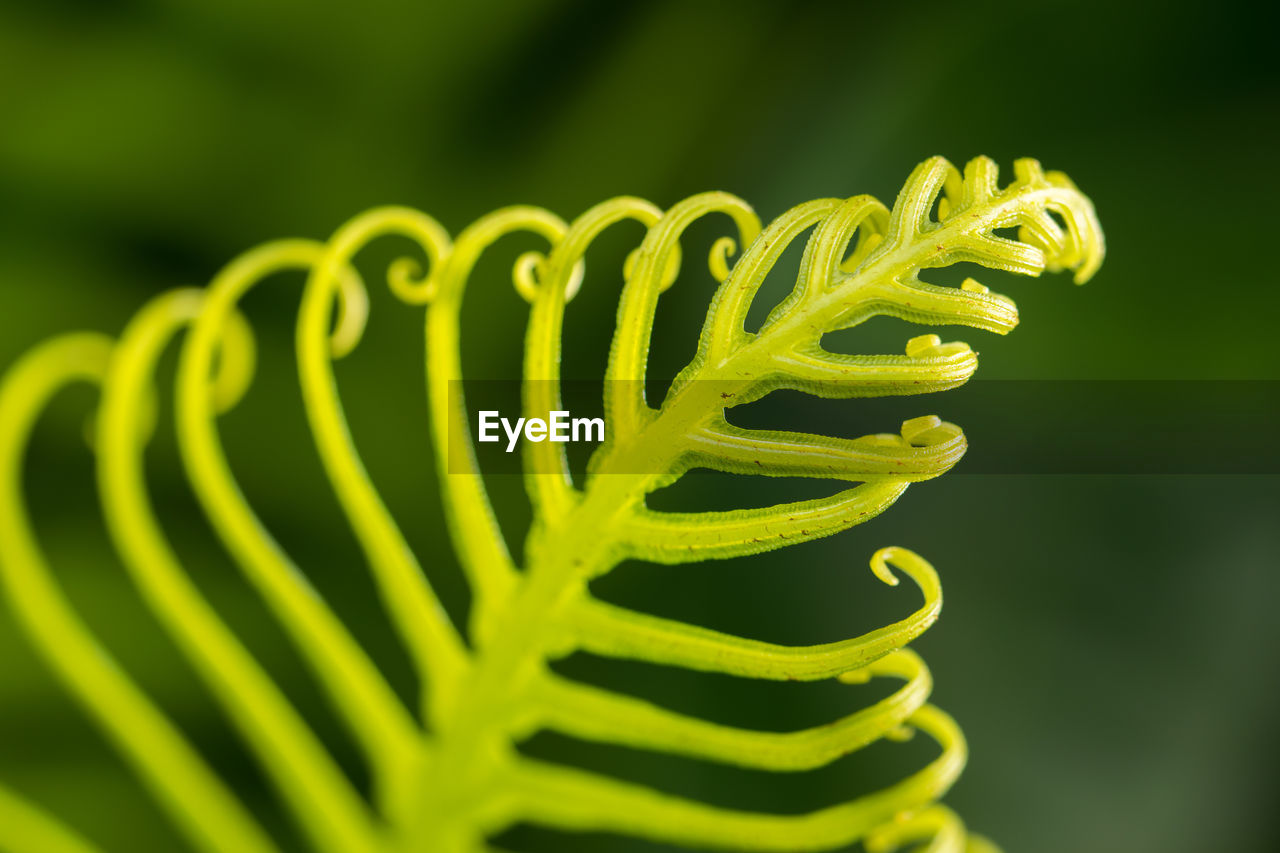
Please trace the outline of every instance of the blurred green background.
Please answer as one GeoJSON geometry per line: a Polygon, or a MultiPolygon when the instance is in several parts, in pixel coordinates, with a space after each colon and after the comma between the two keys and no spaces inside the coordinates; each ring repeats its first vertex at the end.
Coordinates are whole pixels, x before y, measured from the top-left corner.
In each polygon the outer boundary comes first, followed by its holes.
{"type": "MultiPolygon", "coordinates": [[[[1033,156],[1070,175],[1095,202],[1108,237],[1108,261],[1090,285],[989,275],[983,281],[1017,299],[1024,322],[1008,339],[948,329],[980,350],[986,379],[1280,379],[1271,332],[1280,304],[1274,270],[1279,100],[1271,25],[1250,4],[1077,2],[928,4],[641,2],[479,3],[3,0],[0,4],[0,367],[46,336],[82,327],[116,332],[148,297],[174,285],[204,282],[237,252],[277,236],[321,237],[373,204],[404,203],[432,213],[453,233],[484,212],[512,202],[539,203],[569,218],[612,194],[637,194],[665,206],[702,189],[735,191],[768,219],[801,200],[866,192],[891,200],[913,164],[934,153],[952,158],[1033,156]]],[[[917,644],[935,673],[937,701],[963,724],[974,754],[949,803],[1012,852],[1274,850],[1280,628],[1274,614],[1280,546],[1276,476],[984,476],[960,466],[954,474],[914,488],[887,514],[844,535],[750,560],[673,568],[628,564],[596,586],[602,597],[777,642],[823,642],[881,625],[916,606],[910,591],[883,589],[863,567],[876,546],[913,547],[940,567],[948,600],[942,620],[917,644]]],[[[250,760],[123,579],[102,530],[80,426],[92,398],[85,392],[59,401],[32,451],[31,492],[40,532],[70,593],[105,640],[288,845],[296,845],[250,760]]],[[[283,282],[249,299],[264,358],[255,390],[224,424],[243,487],[273,531],[409,696],[413,688],[310,447],[293,378],[291,324],[299,289],[283,282]]],[[[29,651],[6,615],[0,617],[0,781],[28,793],[113,850],[175,850],[178,843],[157,811],[29,651]]],[[[455,616],[467,601],[440,517],[420,389],[420,315],[376,289],[367,340],[338,370],[368,465],[455,616]]],[[[903,775],[930,755],[923,743],[868,751],[803,778],[754,774],[537,738],[527,749],[727,804],[792,811],[833,803],[903,775]]],[[[359,778],[362,772],[296,657],[207,530],[175,464],[172,435],[159,433],[151,484],[194,575],[359,778]]],[[[756,685],[574,659],[565,669],[727,721],[773,727],[817,724],[868,700],[849,688],[756,685]]],[[[499,379],[516,369],[523,312],[505,274],[523,244],[513,239],[480,266],[464,333],[470,374],[499,379]]],[[[639,229],[606,237],[568,324],[571,373],[598,376],[613,317],[621,258],[639,229]]],[[[681,283],[664,299],[655,340],[655,370],[669,374],[688,358],[712,283],[693,250],[681,283]]],[[[777,498],[788,484],[741,487],[707,475],[671,499],[698,506],[777,498]]],[[[661,851],[659,846],[516,830],[507,841],[518,849],[661,851]]],[[[516,541],[525,517],[518,483],[495,477],[496,499],[516,541]]],[[[874,321],[850,346],[897,348],[915,330],[874,321]]],[[[920,400],[920,411],[947,415],[946,396],[920,400]]],[[[373,271],[398,247],[378,247],[368,257],[373,271]]],[[[1028,424],[1052,443],[1053,424],[1028,424]]]]}

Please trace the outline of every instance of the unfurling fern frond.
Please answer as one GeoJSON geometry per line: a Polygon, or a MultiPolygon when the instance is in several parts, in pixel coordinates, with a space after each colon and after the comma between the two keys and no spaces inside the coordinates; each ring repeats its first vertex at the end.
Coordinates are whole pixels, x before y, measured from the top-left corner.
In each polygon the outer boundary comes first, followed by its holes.
{"type": "MultiPolygon", "coordinates": [[[[920,271],[965,261],[1025,274],[1071,268],[1082,283],[1100,266],[1104,244],[1091,204],[1064,176],[1019,160],[1014,182],[1000,189],[992,161],[980,157],[959,171],[938,157],[915,169],[891,211],[869,196],[802,203],[763,228],[745,202],[721,192],[695,196],[665,211],[634,198],[610,199],[568,225],[542,209],[516,206],[484,217],[452,240],[434,220],[410,209],[377,209],[346,224],[327,244],[291,240],[266,245],[234,261],[204,290],[179,290],[156,299],[115,342],[95,334],[69,335],[39,347],[11,369],[0,388],[0,559],[8,599],[31,642],[151,790],[194,849],[227,853],[273,850],[274,843],[174,726],[115,664],[64,598],[31,532],[22,496],[23,456],[35,419],[58,389],[81,380],[102,386],[95,442],[100,493],[111,536],[145,601],[227,713],[313,850],[331,853],[413,850],[472,853],[513,823],[624,834],[690,847],[770,851],[829,850],[861,840],[875,852],[923,843],[929,851],[990,850],[938,802],[967,760],[961,731],[945,713],[927,703],[931,676],[907,645],[937,618],[942,596],[934,568],[910,550],[885,547],[870,559],[879,580],[897,585],[895,570],[917,583],[925,601],[906,619],[857,638],[807,648],[772,645],[625,609],[593,599],[586,584],[628,558],[674,564],[757,553],[835,533],[879,514],[913,482],[938,476],[956,463],[966,447],[961,429],[929,415],[906,421],[898,434],[848,438],[745,429],[729,424],[724,412],[783,388],[837,399],[937,391],[963,384],[977,367],[972,350],[929,334],[907,341],[903,355],[846,356],[822,350],[821,336],[883,314],[922,324],[962,324],[1004,333],[1018,322],[1014,303],[972,280],[955,289],[923,282],[920,271]],[[523,464],[534,520],[521,555],[508,552],[475,458],[461,386],[460,308],[472,270],[486,247],[508,233],[531,230],[550,245],[518,262],[514,282],[531,305],[524,365],[524,415],[537,418],[560,408],[560,349],[565,304],[582,282],[584,253],[599,233],[623,219],[641,222],[647,235],[628,261],[604,386],[607,433],[581,482],[574,482],[561,443],[525,443],[523,464]],[[297,330],[297,355],[306,411],[326,473],[358,539],[387,612],[421,679],[420,706],[405,707],[368,656],[260,522],[231,475],[216,423],[251,383],[255,346],[236,305],[250,288],[284,269],[308,275],[297,330]],[[474,597],[465,631],[452,624],[361,463],[345,420],[332,367],[362,336],[367,302],[353,258],[372,239],[392,233],[418,242],[430,266],[400,260],[389,269],[389,286],[405,302],[426,307],[426,367],[431,425],[450,529],[474,597]],[[176,393],[176,421],[185,471],[215,531],[302,654],[367,761],[373,794],[363,798],[312,730],[185,573],[151,506],[143,472],[155,365],[167,342],[185,329],[176,393]],[[918,730],[938,741],[935,761],[882,791],[810,814],[776,815],[723,809],[526,756],[515,745],[538,731],[777,772],[817,768],[876,740],[918,730]],[[571,680],[548,665],[576,651],[763,680],[901,680],[889,697],[823,727],[788,733],[734,729],[571,680]],[[709,263],[718,285],[693,358],[655,409],[642,391],[656,303],[679,269],[681,236],[696,219],[727,213],[738,235],[717,241],[709,263]],[[658,512],[645,499],[694,467],[767,476],[826,478],[849,484],[829,497],[730,512],[658,512]],[[753,333],[743,324],[760,285],[786,247],[809,230],[796,286],[753,333]]],[[[0,791],[0,849],[25,853],[93,849],[22,798],[0,791]]]]}

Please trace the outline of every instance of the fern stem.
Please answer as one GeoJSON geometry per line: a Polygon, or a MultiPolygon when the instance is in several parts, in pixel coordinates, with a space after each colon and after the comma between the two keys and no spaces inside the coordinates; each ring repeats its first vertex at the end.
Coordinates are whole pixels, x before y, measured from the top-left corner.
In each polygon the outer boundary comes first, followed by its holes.
{"type": "Polygon", "coordinates": [[[0,786],[0,853],[100,853],[99,848],[23,798],[0,786]]]}
{"type": "Polygon", "coordinates": [[[908,683],[889,697],[838,720],[813,728],[790,732],[755,731],[726,726],[675,713],[651,703],[548,676],[532,697],[543,706],[543,723],[550,728],[578,738],[691,757],[770,771],[803,771],[821,767],[894,732],[926,701],[933,683],[919,656],[903,649],[870,664],[859,673],[866,677],[892,677],[905,679],[908,683]]]}
{"type": "MultiPolygon", "coordinates": [[[[142,456],[146,437],[138,417],[158,356],[173,334],[199,315],[205,297],[202,290],[175,291],[157,298],[135,318],[122,337],[105,382],[98,451],[99,479],[108,526],[127,567],[144,596],[178,646],[223,705],[292,810],[298,824],[319,851],[374,850],[371,815],[349,781],[296,711],[219,617],[180,566],[159,527],[146,490],[142,456]]],[[[383,750],[370,756],[375,780],[405,779],[403,765],[415,742],[407,732],[386,732],[383,750]]],[[[233,359],[229,342],[221,349],[223,366],[233,359]]]]}
{"type": "MultiPolygon", "coordinates": [[[[561,219],[539,208],[515,207],[502,209],[480,219],[462,232],[440,270],[435,293],[427,313],[426,344],[427,389],[436,459],[441,479],[450,485],[441,490],[451,531],[466,530],[469,536],[454,536],[453,543],[469,579],[474,596],[471,631],[473,638],[485,635],[492,627],[485,619],[502,608],[511,593],[518,576],[485,490],[470,442],[462,437],[470,435],[464,395],[459,337],[461,307],[470,274],[482,253],[496,240],[519,229],[527,229],[555,244],[567,228],[561,219]],[[455,447],[450,447],[450,435],[456,437],[455,447]]],[[[433,707],[433,717],[442,711],[433,707]]]]}
{"type": "Polygon", "coordinates": [[[685,200],[674,206],[651,228],[638,252],[634,268],[629,276],[619,304],[618,319],[605,376],[604,391],[605,420],[616,435],[625,436],[637,435],[653,416],[644,399],[644,384],[650,340],[658,296],[673,279],[678,268],[678,241],[685,230],[699,218],[713,212],[724,212],[733,219],[739,233],[739,245],[746,246],[754,241],[760,229],[758,217],[744,201],[726,193],[704,193],[685,200]]]}
{"type": "Polygon", "coordinates": [[[229,550],[294,641],[366,755],[385,755],[404,742],[405,734],[415,729],[410,717],[380,672],[258,519],[231,474],[218,434],[208,386],[216,354],[237,301],[255,283],[277,271],[310,268],[319,258],[319,245],[308,241],[287,241],[266,245],[241,257],[224,270],[208,288],[205,306],[187,338],[180,358],[177,388],[177,418],[179,446],[190,481],[210,521],[229,550]]]}
{"type": "Polygon", "coordinates": [[[268,853],[276,847],[182,735],[118,667],[71,608],[57,586],[33,536],[22,499],[22,460],[36,419],[54,394],[75,381],[101,382],[110,358],[112,341],[98,334],[84,334],[59,337],[33,350],[13,367],[0,386],[0,572],[20,627],[67,688],[121,752],[195,848],[212,853],[268,853]]]}
{"type": "Polygon", "coordinates": [[[924,604],[907,618],[855,638],[813,646],[784,646],[727,635],[713,630],[632,611],[587,597],[577,600],[567,614],[574,624],[572,642],[576,647],[595,654],[752,678],[808,681],[832,678],[859,669],[912,641],[936,621],[942,605],[941,585],[931,565],[916,555],[897,548],[885,548],[875,554],[871,563],[881,581],[896,583],[886,564],[897,566],[915,581],[924,596],[924,604]]]}
{"type": "MultiPolygon", "coordinates": [[[[569,297],[571,280],[583,274],[582,259],[590,243],[608,227],[625,219],[632,219],[650,229],[661,217],[663,213],[648,201],[622,196],[594,206],[573,222],[542,266],[542,280],[532,304],[524,360],[524,410],[527,417],[537,417],[560,408],[561,339],[563,334],[565,305],[569,297]]],[[[543,442],[528,446],[523,456],[526,486],[536,518],[554,524],[570,511],[578,498],[569,473],[565,449],[557,443],[543,442]]]]}
{"type": "Polygon", "coordinates": [[[719,420],[687,437],[691,450],[689,466],[736,473],[780,477],[803,477],[863,482],[888,480],[914,482],[940,476],[956,464],[967,448],[963,433],[956,427],[942,440],[923,448],[903,442],[888,443],[876,437],[846,439],[795,432],[746,430],[719,420]]]}
{"type": "Polygon", "coordinates": [[[966,757],[966,748],[958,727],[943,712],[926,704],[911,717],[910,725],[928,733],[943,747],[943,753],[928,766],[899,783],[854,801],[802,815],[772,815],[735,811],[692,802],[589,773],[526,761],[513,769],[510,784],[529,814],[564,829],[622,833],[655,841],[726,850],[761,851],[822,851],[844,846],[862,838],[899,813],[924,806],[942,796],[957,779],[966,757]]]}
{"type": "MultiPolygon", "coordinates": [[[[448,235],[433,219],[404,208],[380,208],[358,217],[340,228],[310,272],[298,320],[297,355],[306,411],[327,476],[369,562],[381,599],[410,655],[420,680],[440,695],[450,696],[467,665],[463,641],[442,607],[418,561],[372,483],[352,439],[338,393],[332,362],[336,354],[328,327],[335,298],[343,292],[343,279],[359,280],[349,266],[355,253],[375,237],[389,233],[406,234],[422,245],[433,268],[449,251],[448,235]]],[[[343,350],[355,347],[364,324],[343,341],[343,350]]]]}

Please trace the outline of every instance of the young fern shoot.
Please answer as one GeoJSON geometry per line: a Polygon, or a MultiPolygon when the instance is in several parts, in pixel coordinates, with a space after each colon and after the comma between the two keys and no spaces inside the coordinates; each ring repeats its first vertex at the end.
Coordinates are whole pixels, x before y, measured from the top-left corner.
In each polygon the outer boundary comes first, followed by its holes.
{"type": "MultiPolygon", "coordinates": [[[[909,485],[948,471],[966,450],[961,428],[928,414],[907,420],[897,433],[850,438],[734,427],[725,412],[781,389],[837,399],[935,392],[964,384],[978,364],[968,345],[927,334],[906,341],[902,355],[843,355],[823,350],[821,336],[883,314],[919,324],[960,324],[1004,334],[1018,323],[1014,303],[969,278],[959,289],[923,282],[920,272],[963,262],[1029,275],[1068,269],[1083,283],[1103,261],[1103,237],[1091,204],[1065,176],[1020,159],[1012,183],[1000,188],[994,162],[978,157],[960,170],[935,157],[914,170],[891,210],[867,195],[802,203],[763,227],[747,203],[726,193],[699,194],[664,211],[641,199],[615,197],[568,223],[539,208],[514,206],[483,217],[453,240],[431,217],[407,208],[374,209],[344,225],[327,244],[296,240],[268,244],[234,261],[206,290],[177,290],[152,302],[116,342],[95,334],[70,335],[39,347],[12,368],[0,386],[0,571],[23,632],[156,797],[192,849],[228,853],[277,849],[238,798],[110,656],[66,600],[32,533],[23,500],[22,461],[34,422],[53,393],[76,381],[102,387],[96,446],[100,492],[112,538],[146,603],[233,723],[311,850],[475,853],[515,823],[632,836],[688,848],[765,851],[829,851],[860,841],[873,853],[924,845],[931,851],[994,851],[939,802],[967,761],[964,737],[948,715],[928,703],[930,673],[908,645],[938,618],[942,591],[932,565],[904,547],[882,548],[870,558],[875,577],[890,585],[910,577],[924,600],[911,616],[859,637],[804,648],[776,645],[634,611],[594,599],[587,584],[627,559],[677,564],[753,554],[837,533],[883,512],[909,485]],[[628,261],[604,383],[605,439],[576,483],[560,442],[525,442],[522,461],[534,522],[520,554],[509,551],[480,477],[462,386],[460,311],[472,271],[486,248],[508,233],[529,231],[548,241],[548,251],[520,257],[514,284],[531,305],[523,369],[523,416],[538,419],[560,408],[560,365],[565,306],[584,282],[583,257],[600,232],[627,219],[647,229],[628,261]],[[371,577],[422,684],[417,707],[405,707],[354,637],[261,523],[231,474],[216,422],[253,381],[254,341],[236,305],[252,287],[286,269],[307,274],[297,332],[297,359],[308,420],[324,469],[369,564],[371,577]],[[363,335],[368,299],[353,262],[363,246],[384,235],[408,236],[426,253],[426,268],[402,258],[388,270],[388,285],[404,303],[425,307],[427,393],[435,453],[452,541],[474,595],[467,626],[455,626],[443,611],[422,566],[369,478],[348,428],[332,367],[363,335]],[[374,785],[363,798],[300,714],[189,578],[154,514],[143,471],[156,362],[166,345],[185,329],[176,393],[176,420],[184,469],[215,532],[297,648],[360,750],[374,785]],[[592,741],[783,773],[818,768],[875,741],[921,730],[940,745],[935,760],[884,790],[807,814],[781,815],[721,808],[524,755],[517,745],[542,729],[592,741]],[[786,733],[739,730],[558,675],[549,664],[576,652],[755,679],[901,682],[890,696],[824,726],[786,733]],[[737,233],[716,242],[708,265],[719,282],[692,359],[656,407],[643,393],[656,303],[680,271],[680,238],[692,223],[711,214],[726,214],[737,233]],[[845,484],[829,497],[730,511],[660,512],[645,499],[695,468],[762,476],[820,478],[845,484]],[[809,232],[795,286],[753,333],[744,324],[757,292],[785,249],[809,232]]],[[[0,850],[22,853],[96,850],[26,799],[0,789],[0,850]]]]}

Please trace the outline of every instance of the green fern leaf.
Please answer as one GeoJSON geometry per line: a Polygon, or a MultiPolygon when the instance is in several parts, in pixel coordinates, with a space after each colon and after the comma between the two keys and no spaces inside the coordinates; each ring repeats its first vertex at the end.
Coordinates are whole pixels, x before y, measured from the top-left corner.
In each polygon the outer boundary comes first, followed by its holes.
{"type": "MultiPolygon", "coordinates": [[[[213,692],[312,848],[333,853],[411,850],[472,853],[514,823],[623,834],[687,847],[766,851],[830,850],[861,840],[873,852],[923,843],[928,851],[994,850],[938,802],[967,760],[963,736],[949,716],[927,703],[931,675],[908,644],[938,618],[942,591],[930,563],[903,548],[884,548],[870,558],[874,575],[891,585],[904,573],[920,588],[924,603],[909,617],[860,637],[811,647],[778,646],[635,612],[593,599],[586,584],[627,559],[680,563],[752,554],[836,533],[884,511],[911,483],[938,476],[956,463],[966,448],[961,429],[929,415],[906,421],[897,434],[847,438],[738,428],[724,413],[782,388],[830,398],[912,394],[957,387],[977,369],[972,350],[929,334],[909,340],[901,355],[851,356],[823,351],[821,336],[883,314],[922,324],[963,324],[1004,334],[1018,322],[1015,304],[969,279],[957,290],[920,281],[920,271],[965,262],[1031,275],[1070,268],[1081,283],[1096,271],[1103,257],[1102,235],[1090,202],[1062,175],[1019,160],[1012,184],[998,188],[994,163],[983,157],[959,171],[938,157],[913,171],[891,211],[869,196],[802,203],[763,228],[743,201],[721,192],[695,196],[664,211],[636,198],[607,200],[568,225],[542,209],[515,206],[484,217],[452,240],[433,219],[403,207],[374,210],[345,225],[329,242],[281,241],[251,251],[228,266],[206,290],[176,290],[148,304],[116,342],[92,333],[64,336],[35,349],[10,370],[0,387],[0,563],[8,599],[30,641],[156,797],[193,849],[231,853],[276,849],[237,797],[113,660],[65,599],[32,533],[23,498],[23,458],[33,424],[52,394],[81,380],[103,388],[96,435],[98,481],[109,530],[134,583],[184,656],[213,692]],[[560,350],[565,305],[582,283],[584,254],[600,232],[625,219],[643,223],[647,236],[629,259],[604,384],[607,433],[582,482],[574,482],[561,443],[527,443],[522,461],[535,522],[519,556],[507,550],[471,445],[459,349],[461,304],[475,263],[490,244],[516,230],[541,235],[551,248],[520,258],[514,284],[531,304],[524,364],[524,414],[538,418],[560,408],[560,350]],[[252,382],[255,344],[236,306],[251,287],[285,269],[308,275],[298,322],[297,356],[307,415],[323,465],[365,555],[387,613],[421,680],[419,707],[405,707],[365,652],[260,522],[232,477],[216,422],[252,382]],[[432,431],[450,529],[474,596],[465,631],[453,625],[360,461],[339,400],[332,364],[359,343],[368,306],[353,258],[369,242],[388,233],[413,239],[428,256],[425,274],[409,259],[391,265],[388,285],[404,302],[426,307],[426,372],[432,431]],[[362,797],[309,726],[188,577],[153,511],[143,475],[156,362],[167,343],[186,329],[176,391],[176,419],[185,473],[216,532],[305,659],[368,763],[373,794],[362,797]],[[922,730],[940,745],[936,760],[885,790],[807,815],[774,815],[723,809],[522,755],[515,745],[541,729],[595,741],[765,770],[800,771],[825,765],[874,741],[922,730]],[[685,715],[560,676],[548,664],[575,651],[757,679],[903,682],[889,697],[827,725],[791,733],[742,730],[685,715]],[[681,266],[679,241],[691,223],[710,214],[727,214],[738,234],[715,243],[709,266],[719,282],[693,358],[656,408],[643,394],[654,309],[681,266]],[[847,484],[830,497],[734,511],[679,513],[650,510],[645,498],[696,467],[750,475],[822,478],[847,484]],[[786,247],[809,231],[796,286],[754,333],[743,325],[758,289],[786,247]],[[995,233],[1016,226],[1016,241],[995,233]]],[[[28,801],[0,789],[0,849],[22,853],[94,849],[28,801]]]]}

